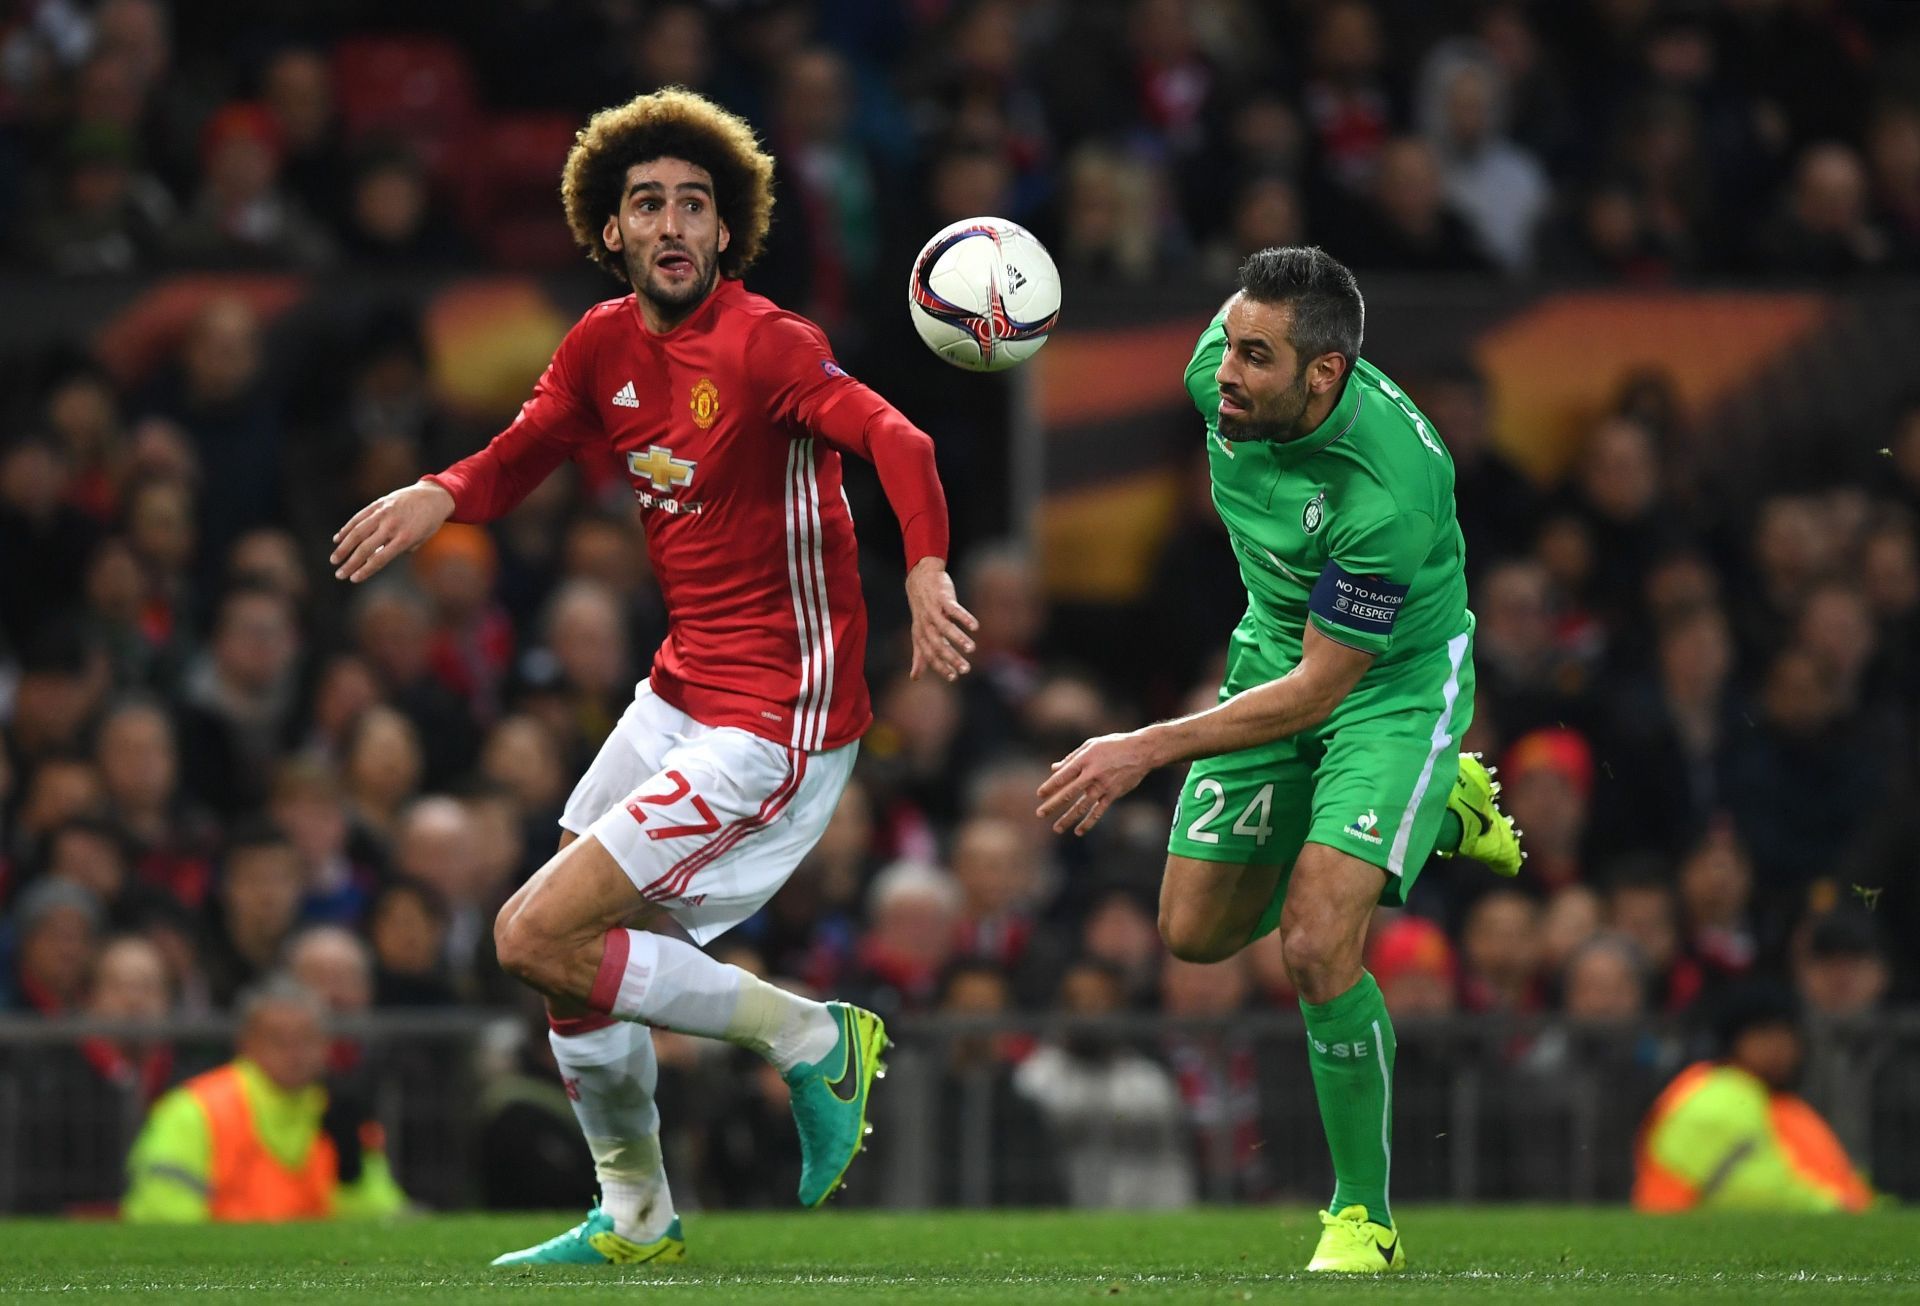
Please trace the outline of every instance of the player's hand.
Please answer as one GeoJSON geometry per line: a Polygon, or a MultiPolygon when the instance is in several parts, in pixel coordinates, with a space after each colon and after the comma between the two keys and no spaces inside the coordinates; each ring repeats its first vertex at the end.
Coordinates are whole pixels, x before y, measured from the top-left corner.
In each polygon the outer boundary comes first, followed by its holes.
{"type": "Polygon", "coordinates": [[[358,511],[334,536],[335,547],[328,559],[336,568],[335,577],[357,583],[376,575],[396,558],[418,547],[448,519],[455,507],[452,495],[437,485],[423,481],[385,495],[358,511]]]}
{"type": "Polygon", "coordinates": [[[1052,822],[1055,833],[1088,834],[1114,802],[1133,790],[1159,762],[1142,731],[1102,736],[1086,741],[1066,757],[1054,763],[1052,775],[1038,788],[1040,804],[1035,815],[1052,822]]]}
{"type": "Polygon", "coordinates": [[[926,558],[916,563],[907,576],[906,589],[911,612],[912,663],[909,677],[917,681],[925,670],[933,670],[951,682],[972,669],[965,656],[976,648],[970,634],[978,631],[978,620],[957,601],[954,586],[942,559],[926,558]]]}

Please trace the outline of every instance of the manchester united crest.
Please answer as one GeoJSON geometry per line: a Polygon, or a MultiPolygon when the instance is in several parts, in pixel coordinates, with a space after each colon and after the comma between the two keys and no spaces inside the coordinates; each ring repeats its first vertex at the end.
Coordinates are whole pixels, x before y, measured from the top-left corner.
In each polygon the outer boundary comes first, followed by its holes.
{"type": "Polygon", "coordinates": [[[716,419],[719,405],[719,392],[710,379],[703,377],[696,383],[691,392],[690,407],[696,425],[703,430],[710,428],[716,419]]]}

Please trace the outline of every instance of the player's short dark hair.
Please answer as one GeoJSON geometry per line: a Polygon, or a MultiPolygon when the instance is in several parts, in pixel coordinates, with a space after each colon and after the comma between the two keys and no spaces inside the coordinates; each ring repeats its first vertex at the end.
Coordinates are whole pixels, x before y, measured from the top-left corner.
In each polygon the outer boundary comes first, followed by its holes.
{"type": "Polygon", "coordinates": [[[1360,354],[1364,331],[1364,301],[1351,270],[1317,246],[1287,246],[1260,250],[1246,258],[1239,271],[1239,290],[1248,298],[1264,304],[1289,306],[1293,311],[1289,339],[1302,364],[1328,353],[1338,353],[1346,360],[1349,372],[1360,354]]]}
{"type": "Polygon", "coordinates": [[[606,247],[601,234],[608,219],[620,211],[630,167],[662,157],[679,158],[706,170],[713,178],[715,207],[729,231],[729,244],[718,257],[720,275],[737,279],[762,253],[773,207],[772,162],[746,121],[689,90],[672,86],[597,112],[578,133],[563,170],[561,194],[572,237],[594,262],[624,282],[627,275],[622,257],[606,247]]]}

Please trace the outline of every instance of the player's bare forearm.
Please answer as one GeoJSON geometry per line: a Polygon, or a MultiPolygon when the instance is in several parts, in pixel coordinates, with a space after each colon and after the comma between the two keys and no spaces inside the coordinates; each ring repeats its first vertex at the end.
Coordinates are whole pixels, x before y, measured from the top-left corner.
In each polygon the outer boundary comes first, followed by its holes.
{"type": "Polygon", "coordinates": [[[946,572],[944,559],[930,556],[921,558],[909,571],[906,586],[911,615],[912,664],[909,677],[917,680],[925,669],[935,671],[951,682],[971,669],[966,657],[976,647],[970,633],[978,630],[978,620],[958,602],[951,578],[946,572]]]}
{"type": "MultiPolygon", "coordinates": [[[[1360,677],[1357,673],[1350,679],[1330,668],[1314,674],[1304,662],[1280,678],[1241,692],[1205,711],[1155,724],[1142,732],[1152,740],[1152,754],[1158,766],[1233,753],[1299,734],[1328,719],[1360,677]]],[[[1357,649],[1345,650],[1361,662],[1361,673],[1374,657],[1357,649]]]]}
{"type": "Polygon", "coordinates": [[[1040,788],[1037,815],[1052,822],[1056,832],[1088,833],[1112,804],[1138,785],[1151,770],[1178,762],[1237,751],[1285,738],[1325,721],[1373,662],[1373,655],[1335,642],[1309,626],[1304,634],[1302,662],[1285,676],[1245,691],[1214,708],[1133,731],[1089,740],[1054,765],[1053,772],[1040,788]]]}
{"type": "Polygon", "coordinates": [[[335,577],[357,583],[375,576],[393,560],[419,546],[437,530],[455,510],[455,498],[444,488],[426,480],[390,493],[365,506],[336,533],[329,562],[336,567],[335,577]]]}

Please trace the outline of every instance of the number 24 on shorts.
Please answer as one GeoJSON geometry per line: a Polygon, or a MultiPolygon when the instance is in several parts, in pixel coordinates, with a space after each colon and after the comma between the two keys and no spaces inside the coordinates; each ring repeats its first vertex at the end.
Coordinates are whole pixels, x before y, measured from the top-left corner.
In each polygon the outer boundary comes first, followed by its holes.
{"type": "MultiPolygon", "coordinates": [[[[1221,838],[1220,833],[1210,828],[1221,816],[1227,805],[1226,789],[1218,779],[1204,777],[1196,785],[1193,792],[1195,802],[1211,802],[1187,827],[1186,837],[1198,843],[1218,844],[1221,838]]],[[[1256,846],[1264,845],[1272,833],[1271,814],[1274,784],[1268,783],[1262,785],[1231,826],[1231,833],[1254,839],[1256,846]]]]}

